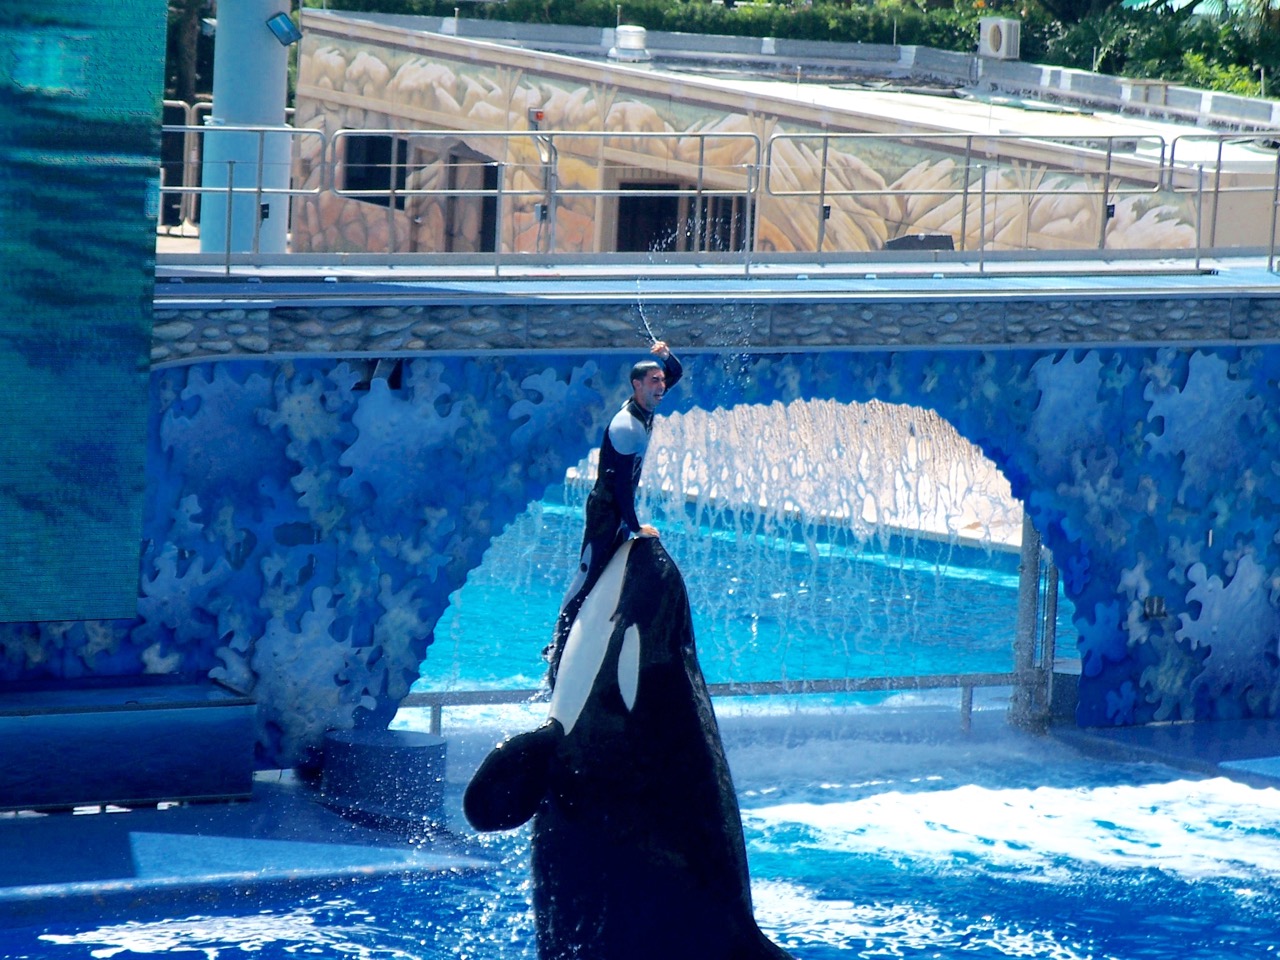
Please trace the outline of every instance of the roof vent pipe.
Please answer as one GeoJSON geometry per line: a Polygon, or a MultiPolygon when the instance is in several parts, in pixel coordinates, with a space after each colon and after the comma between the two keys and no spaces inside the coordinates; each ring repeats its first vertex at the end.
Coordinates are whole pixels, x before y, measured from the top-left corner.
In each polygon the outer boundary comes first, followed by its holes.
{"type": "Polygon", "coordinates": [[[646,62],[652,59],[647,49],[647,32],[645,27],[630,25],[618,25],[614,31],[614,39],[615,45],[608,50],[608,58],[624,62],[646,62]]]}

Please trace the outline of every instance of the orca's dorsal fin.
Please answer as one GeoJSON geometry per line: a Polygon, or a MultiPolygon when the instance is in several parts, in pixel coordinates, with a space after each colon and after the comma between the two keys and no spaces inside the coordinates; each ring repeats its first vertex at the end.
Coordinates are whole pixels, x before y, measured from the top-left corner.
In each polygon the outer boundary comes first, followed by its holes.
{"type": "Polygon", "coordinates": [[[463,799],[464,814],[472,827],[481,832],[505,831],[519,827],[533,816],[547,791],[550,764],[559,743],[564,736],[564,729],[558,721],[551,719],[535,730],[514,736],[495,747],[481,764],[467,786],[463,799]]]}

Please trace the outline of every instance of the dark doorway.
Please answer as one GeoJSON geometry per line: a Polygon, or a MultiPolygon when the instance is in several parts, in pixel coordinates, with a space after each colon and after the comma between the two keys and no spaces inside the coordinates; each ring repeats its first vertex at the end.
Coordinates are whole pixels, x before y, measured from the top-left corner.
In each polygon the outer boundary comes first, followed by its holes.
{"type": "Polygon", "coordinates": [[[619,196],[616,251],[621,252],[732,252],[744,250],[749,243],[753,205],[748,197],[738,194],[701,195],[686,184],[672,183],[624,182],[619,185],[621,191],[636,191],[637,195],[619,196]]]}
{"type": "MultiPolygon", "coordinates": [[[[617,233],[616,251],[621,252],[667,252],[677,250],[680,245],[680,197],[673,193],[666,195],[620,195],[618,202],[617,233]]],[[[683,185],[676,183],[623,182],[618,187],[623,191],[679,191],[683,185]]]]}
{"type": "Polygon", "coordinates": [[[484,166],[483,189],[490,192],[482,198],[481,225],[479,244],[481,251],[492,252],[497,251],[497,196],[499,169],[496,163],[490,162],[484,166]]]}
{"type": "Polygon", "coordinates": [[[691,204],[692,212],[689,219],[690,248],[701,251],[730,252],[743,250],[747,240],[752,208],[749,198],[742,196],[714,196],[703,198],[691,204]]]}
{"type": "Polygon", "coordinates": [[[494,252],[496,248],[498,165],[491,159],[462,147],[448,154],[446,164],[445,248],[447,252],[494,252]]]}

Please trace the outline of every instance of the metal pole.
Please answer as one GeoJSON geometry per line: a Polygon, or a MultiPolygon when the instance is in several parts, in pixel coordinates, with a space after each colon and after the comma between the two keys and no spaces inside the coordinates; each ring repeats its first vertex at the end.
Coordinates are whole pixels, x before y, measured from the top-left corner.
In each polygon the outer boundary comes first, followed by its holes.
{"type": "Polygon", "coordinates": [[[226,203],[225,226],[224,270],[226,275],[230,275],[231,269],[230,260],[232,244],[232,227],[234,195],[235,167],[235,160],[227,160],[227,190],[226,203]]]}
{"type": "Polygon", "coordinates": [[[1100,225],[1098,241],[1098,247],[1100,251],[1106,249],[1106,236],[1109,219],[1109,187],[1111,175],[1113,144],[1113,138],[1108,136],[1107,141],[1106,163],[1103,177],[1100,216],[1100,225]]]}
{"type": "Polygon", "coordinates": [[[821,254],[824,248],[827,213],[827,207],[825,197],[825,189],[827,177],[829,145],[830,137],[829,133],[824,133],[820,171],[819,205],[818,206],[819,218],[817,244],[815,252],[821,254]]]}
{"type": "Polygon", "coordinates": [[[1197,168],[1196,218],[1195,241],[1195,269],[1199,270],[1201,262],[1202,248],[1202,226],[1204,217],[1203,202],[1203,164],[1199,164],[1197,168]]]}
{"type": "Polygon", "coordinates": [[[703,200],[702,195],[704,184],[704,174],[706,134],[699,134],[699,147],[698,172],[695,195],[695,212],[693,236],[694,252],[701,252],[703,215],[703,200]]]}
{"type": "Polygon", "coordinates": [[[1056,627],[1058,607],[1059,573],[1050,556],[1046,555],[1044,567],[1044,611],[1041,620],[1043,627],[1043,640],[1041,652],[1040,665],[1044,680],[1042,692],[1045,715],[1052,715],[1054,671],[1056,660],[1056,627]]]}
{"type": "Polygon", "coordinates": [[[962,199],[960,234],[960,250],[964,252],[967,248],[967,223],[968,201],[971,182],[972,142],[973,138],[969,136],[966,141],[964,172],[963,176],[964,180],[962,199]]]}
{"type": "Polygon", "coordinates": [[[506,163],[498,163],[495,203],[494,248],[494,266],[495,278],[500,277],[501,255],[503,243],[503,222],[504,200],[503,195],[506,163]]]}
{"type": "Polygon", "coordinates": [[[260,248],[261,229],[263,216],[262,194],[263,186],[263,176],[265,131],[259,130],[257,134],[258,142],[257,149],[254,224],[251,249],[253,254],[257,255],[260,248]]]}
{"type": "Polygon", "coordinates": [[[985,273],[985,265],[986,227],[987,203],[987,196],[986,169],[985,165],[980,165],[979,170],[981,187],[980,196],[980,224],[979,247],[979,274],[985,273]]]}
{"type": "Polygon", "coordinates": [[[397,248],[395,215],[397,204],[396,181],[398,166],[397,162],[400,140],[397,136],[391,136],[391,154],[389,166],[389,184],[387,210],[387,227],[388,231],[387,246],[387,252],[391,254],[398,252],[397,248]]]}
{"type": "Polygon", "coordinates": [[[1273,180],[1273,192],[1271,208],[1271,218],[1269,244],[1268,272],[1274,272],[1275,266],[1276,231],[1277,217],[1277,208],[1280,203],[1280,152],[1278,152],[1273,180]]]}
{"type": "Polygon", "coordinates": [[[1030,726],[1033,721],[1033,707],[1035,699],[1035,646],[1039,606],[1041,540],[1029,517],[1024,514],[1020,560],[1018,609],[1014,647],[1014,671],[1017,678],[1010,704],[1010,721],[1017,726],[1030,726]]]}
{"type": "Polygon", "coordinates": [[[557,208],[558,204],[558,149],[554,142],[554,134],[549,134],[547,138],[550,159],[547,174],[548,252],[555,255],[557,247],[556,228],[558,216],[557,208]]]}
{"type": "Polygon", "coordinates": [[[1211,248],[1216,247],[1216,227],[1219,213],[1223,159],[1223,152],[1225,144],[1225,138],[1219,136],[1215,169],[1215,178],[1213,190],[1214,215],[1211,221],[1209,243],[1211,248]]]}

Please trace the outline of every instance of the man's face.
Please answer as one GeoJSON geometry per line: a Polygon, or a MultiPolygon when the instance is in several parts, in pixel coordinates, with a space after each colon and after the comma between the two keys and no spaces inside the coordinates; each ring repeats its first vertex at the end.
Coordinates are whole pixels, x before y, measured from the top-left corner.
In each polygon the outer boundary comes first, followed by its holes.
{"type": "Polygon", "coordinates": [[[657,368],[646,370],[644,376],[640,379],[632,381],[634,398],[640,407],[648,413],[654,412],[664,395],[666,387],[665,373],[657,368]]]}

